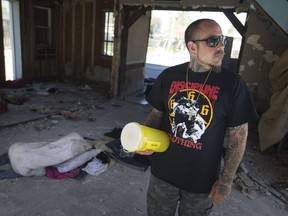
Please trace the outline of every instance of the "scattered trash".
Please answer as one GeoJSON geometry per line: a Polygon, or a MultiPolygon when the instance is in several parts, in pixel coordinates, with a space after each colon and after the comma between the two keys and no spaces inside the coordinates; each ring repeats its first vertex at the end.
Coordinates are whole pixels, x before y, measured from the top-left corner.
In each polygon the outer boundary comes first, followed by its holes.
{"type": "Polygon", "coordinates": [[[59,92],[59,89],[58,89],[54,87],[50,87],[52,88],[49,88],[48,87],[47,92],[51,94],[59,92]]]}
{"type": "Polygon", "coordinates": [[[244,163],[240,163],[239,168],[246,174],[250,173],[249,172],[249,171],[246,167],[244,163]]]}
{"type": "Polygon", "coordinates": [[[61,115],[65,117],[66,118],[70,119],[77,120],[81,119],[81,116],[79,114],[71,112],[72,111],[61,111],[61,115]]]}
{"type": "Polygon", "coordinates": [[[20,95],[6,94],[5,96],[4,94],[3,100],[7,102],[8,103],[17,105],[21,105],[25,103],[28,99],[26,96],[20,95]]]}
{"type": "Polygon", "coordinates": [[[270,186],[263,184],[258,181],[253,177],[247,173],[244,172],[240,169],[238,169],[235,180],[238,187],[239,188],[240,188],[242,193],[246,195],[249,199],[255,199],[263,195],[272,195],[285,204],[288,205],[288,185],[285,181],[285,183],[275,183],[270,186]]]}
{"type": "Polygon", "coordinates": [[[271,184],[271,187],[278,191],[287,201],[288,203],[288,183],[286,182],[279,182],[271,184]]]}
{"type": "Polygon", "coordinates": [[[243,194],[244,194],[250,199],[255,199],[263,195],[264,193],[264,192],[260,186],[255,182],[245,173],[241,171],[242,172],[237,172],[237,174],[236,183],[241,190],[243,194]]]}
{"type": "Polygon", "coordinates": [[[85,86],[80,89],[82,90],[93,90],[90,86],[86,84],[85,86]]]}

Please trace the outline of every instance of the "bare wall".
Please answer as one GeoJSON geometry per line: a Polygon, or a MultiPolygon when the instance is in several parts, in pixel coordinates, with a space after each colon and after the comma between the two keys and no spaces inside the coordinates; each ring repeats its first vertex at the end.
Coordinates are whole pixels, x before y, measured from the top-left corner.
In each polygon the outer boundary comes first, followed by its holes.
{"type": "Polygon", "coordinates": [[[129,94],[139,90],[142,90],[144,86],[144,74],[143,67],[146,61],[146,55],[148,43],[148,38],[150,23],[150,13],[142,16],[130,27],[128,36],[127,59],[127,66],[128,64],[127,70],[126,83],[128,87],[127,94],[129,94]],[[136,65],[130,69],[129,70],[129,65],[136,65]]]}

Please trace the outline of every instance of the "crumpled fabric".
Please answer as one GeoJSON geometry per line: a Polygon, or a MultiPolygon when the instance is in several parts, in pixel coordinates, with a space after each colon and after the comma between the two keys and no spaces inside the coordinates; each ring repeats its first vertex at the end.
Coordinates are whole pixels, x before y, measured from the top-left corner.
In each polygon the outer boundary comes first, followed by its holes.
{"type": "Polygon", "coordinates": [[[90,149],[60,164],[56,165],[55,166],[61,174],[62,173],[67,172],[76,168],[84,164],[89,161],[94,157],[100,153],[102,151],[99,149],[90,149]]]}
{"type": "Polygon", "coordinates": [[[280,142],[284,138],[288,131],[288,48],[282,55],[278,61],[274,63],[269,76],[273,89],[273,94],[270,100],[270,108],[261,116],[258,127],[259,133],[260,148],[262,152],[271,146],[276,144],[280,142]]]}
{"type": "Polygon", "coordinates": [[[81,169],[74,169],[67,172],[61,173],[60,173],[56,167],[49,166],[51,167],[45,167],[46,172],[46,176],[53,179],[62,179],[73,178],[77,176],[79,174],[80,170],[81,169]]]}
{"type": "Polygon", "coordinates": [[[56,165],[68,160],[85,151],[93,147],[77,133],[73,132],[53,142],[46,142],[19,143],[12,144],[9,149],[8,153],[10,161],[12,167],[15,172],[24,176],[41,176],[45,175],[45,167],[56,165]]]}
{"type": "Polygon", "coordinates": [[[92,158],[94,159],[88,163],[86,167],[85,167],[81,169],[91,175],[96,176],[102,173],[107,170],[108,167],[108,163],[105,163],[107,164],[102,163],[102,161],[96,158],[92,158]]]}

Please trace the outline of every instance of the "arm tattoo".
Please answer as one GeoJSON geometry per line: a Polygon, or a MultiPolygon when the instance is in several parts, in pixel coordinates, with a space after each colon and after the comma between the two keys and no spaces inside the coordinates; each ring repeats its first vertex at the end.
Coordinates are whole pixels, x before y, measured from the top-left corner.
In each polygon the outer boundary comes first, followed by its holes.
{"type": "Polygon", "coordinates": [[[161,124],[162,121],[164,116],[163,112],[160,111],[154,108],[152,110],[147,117],[144,123],[144,125],[158,129],[160,128],[161,124]]]}
{"type": "Polygon", "coordinates": [[[226,154],[224,160],[224,166],[222,174],[220,176],[220,180],[221,184],[226,185],[230,185],[232,182],[237,169],[242,159],[245,150],[248,133],[248,123],[235,127],[230,127],[228,130],[228,136],[227,149],[226,154]]]}

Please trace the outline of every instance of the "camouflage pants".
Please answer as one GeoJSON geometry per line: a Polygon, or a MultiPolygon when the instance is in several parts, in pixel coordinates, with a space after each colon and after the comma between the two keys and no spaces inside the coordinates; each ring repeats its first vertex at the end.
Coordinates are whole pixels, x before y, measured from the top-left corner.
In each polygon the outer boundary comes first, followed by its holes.
{"type": "Polygon", "coordinates": [[[178,213],[178,216],[208,216],[212,209],[213,205],[208,197],[208,194],[197,194],[189,193],[185,191],[179,189],[151,175],[150,180],[149,186],[147,194],[147,211],[149,216],[173,216],[178,213]]]}

